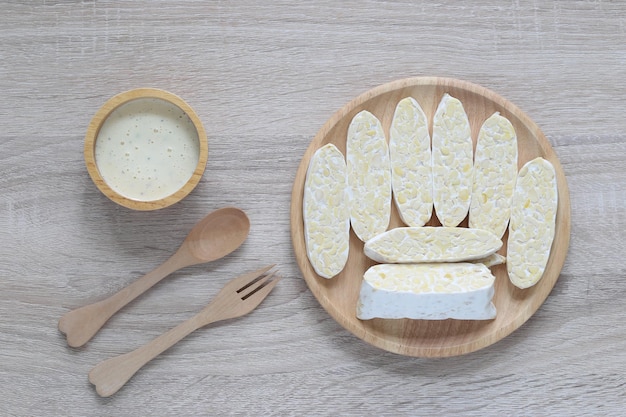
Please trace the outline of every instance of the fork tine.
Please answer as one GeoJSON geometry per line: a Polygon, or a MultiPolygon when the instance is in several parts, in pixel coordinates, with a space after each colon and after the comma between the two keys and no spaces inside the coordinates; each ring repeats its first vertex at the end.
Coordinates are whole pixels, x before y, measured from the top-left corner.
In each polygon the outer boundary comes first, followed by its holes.
{"type": "Polygon", "coordinates": [[[240,290],[252,281],[253,281],[276,265],[272,264],[255,271],[243,274],[228,282],[223,289],[223,291],[238,291],[240,290]]]}
{"type": "MultiPolygon", "coordinates": [[[[276,276],[271,280],[267,281],[262,285],[254,290],[250,293],[243,297],[244,302],[252,304],[248,307],[255,308],[259,304],[266,298],[276,285],[283,277],[276,276]]],[[[274,274],[271,275],[274,276],[274,274]]]]}
{"type": "Polygon", "coordinates": [[[236,292],[241,296],[241,300],[244,300],[267,284],[268,281],[276,275],[276,271],[272,271],[259,277],[253,280],[248,284],[236,292]]]}

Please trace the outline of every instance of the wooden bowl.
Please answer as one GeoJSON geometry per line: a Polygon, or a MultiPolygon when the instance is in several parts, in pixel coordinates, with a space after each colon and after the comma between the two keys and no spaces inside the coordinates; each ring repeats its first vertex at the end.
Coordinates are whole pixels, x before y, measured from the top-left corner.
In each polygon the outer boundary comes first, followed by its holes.
{"type": "Polygon", "coordinates": [[[148,88],[140,88],[121,93],[108,100],[95,114],[88,127],[85,140],[84,155],[88,172],[98,189],[111,200],[125,207],[136,210],[154,210],[169,206],[183,199],[196,187],[204,172],[208,156],[208,147],[206,133],[200,119],[189,105],[179,97],[163,90],[148,88]]]}
{"type": "MultiPolygon", "coordinates": [[[[306,283],[323,308],[342,326],[366,342],[383,349],[403,355],[422,357],[444,357],[465,354],[488,346],[504,338],[528,320],[545,301],[556,282],[565,261],[570,239],[570,202],[567,182],[557,156],[539,127],[523,112],[512,103],[484,87],[461,80],[435,77],[418,77],[400,80],[379,86],[356,97],[333,115],[314,137],[303,157],[294,181],[291,204],[291,233],[295,256],[306,283]],[[545,158],[553,164],[557,173],[558,201],[555,236],[550,256],[543,278],[535,286],[523,290],[516,287],[509,281],[506,265],[495,266],[492,271],[496,277],[494,303],[497,309],[497,319],[484,321],[460,320],[388,320],[384,319],[360,320],[356,318],[356,306],[364,272],[375,263],[363,254],[363,244],[351,230],[350,237],[350,251],[347,264],[340,274],[329,280],[317,275],[308,260],[305,247],[302,212],[302,200],[306,173],[311,157],[318,148],[331,142],[345,154],[347,129],[354,115],[363,110],[368,110],[381,120],[385,133],[389,130],[396,104],[405,97],[412,96],[422,105],[432,129],[432,117],[440,100],[445,92],[461,100],[470,120],[474,145],[480,128],[485,119],[497,111],[511,121],[517,133],[519,157],[519,167],[538,156],[545,158]]],[[[404,226],[393,202],[390,228],[404,226]]],[[[503,238],[504,244],[499,253],[506,256],[508,231],[503,238]]],[[[434,215],[428,225],[440,226],[434,215]]],[[[461,226],[468,226],[466,218],[461,226]]]]}

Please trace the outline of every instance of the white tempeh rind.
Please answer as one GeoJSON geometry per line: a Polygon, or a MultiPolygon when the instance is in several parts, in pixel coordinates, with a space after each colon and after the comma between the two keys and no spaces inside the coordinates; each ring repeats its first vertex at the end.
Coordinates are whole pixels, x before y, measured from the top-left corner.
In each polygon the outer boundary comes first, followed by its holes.
{"type": "Polygon", "coordinates": [[[327,144],[316,151],[309,164],[305,181],[303,200],[303,214],[304,232],[307,255],[312,266],[317,274],[327,279],[333,277],[343,270],[349,254],[349,241],[350,219],[346,163],[343,155],[333,144],[327,144]]]}
{"type": "Polygon", "coordinates": [[[526,163],[519,172],[513,197],[507,251],[507,268],[509,277],[512,283],[519,288],[527,288],[536,284],[542,277],[550,255],[551,247],[555,234],[558,194],[555,170],[551,163],[540,157],[526,163]]]}
{"type": "Polygon", "coordinates": [[[369,268],[364,275],[357,304],[357,317],[362,320],[377,318],[390,319],[402,319],[400,318],[435,320],[452,319],[475,320],[486,320],[496,318],[496,309],[492,302],[495,278],[485,265],[469,263],[445,263],[441,264],[380,264],[369,268]]]}
{"type": "Polygon", "coordinates": [[[469,261],[488,257],[502,247],[503,242],[499,238],[489,231],[477,229],[450,227],[400,227],[389,230],[367,241],[364,246],[364,254],[371,259],[383,263],[420,263],[469,261]]]}
{"type": "Polygon", "coordinates": [[[495,113],[483,123],[479,133],[475,153],[473,170],[474,174],[473,185],[469,215],[469,226],[488,230],[500,237],[504,235],[510,218],[511,204],[517,176],[518,152],[517,137],[513,126],[510,121],[498,113],[495,113]]]}
{"type": "Polygon", "coordinates": [[[434,207],[438,218],[443,226],[452,227],[456,226],[466,217],[470,205],[472,186],[473,146],[469,121],[462,104],[458,99],[445,94],[439,104],[433,119],[432,148],[433,192],[434,207]]]}
{"type": "Polygon", "coordinates": [[[422,226],[431,218],[433,206],[432,193],[432,174],[430,140],[427,118],[418,102],[410,96],[399,101],[396,107],[390,128],[389,143],[393,197],[402,221],[409,226],[422,226]]]}
{"type": "Polygon", "coordinates": [[[351,222],[353,230],[359,239],[365,241],[385,231],[388,227],[390,221],[391,207],[391,172],[388,146],[381,122],[374,115],[367,111],[362,111],[353,118],[348,129],[346,145],[347,166],[351,213],[351,222]]]}

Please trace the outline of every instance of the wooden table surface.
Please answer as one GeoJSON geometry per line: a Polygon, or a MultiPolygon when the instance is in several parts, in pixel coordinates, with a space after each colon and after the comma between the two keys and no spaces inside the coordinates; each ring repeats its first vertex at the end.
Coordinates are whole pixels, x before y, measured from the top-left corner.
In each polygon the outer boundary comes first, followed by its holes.
{"type": "Polygon", "coordinates": [[[626,404],[626,279],[624,234],[626,222],[626,4],[615,1],[475,2],[345,1],[310,2],[68,1],[0,1],[0,240],[0,416],[175,415],[395,415],[621,415],[626,404]],[[452,77],[483,85],[515,103],[540,126],[563,164],[571,194],[571,245],[562,273],[546,302],[528,322],[502,341],[469,355],[442,359],[425,359],[396,355],[366,344],[336,323],[309,292],[294,259],[289,227],[291,189],[298,165],[313,136],[336,110],[364,91],[393,80],[422,75],[452,77]],[[142,213],[117,206],[101,194],[88,177],[82,154],[85,130],[93,114],[110,96],[135,87],[158,87],[182,96],[200,116],[209,135],[209,162],[201,183],[184,201],[163,210],[142,213]],[[123,310],[84,348],[70,349],[57,328],[58,319],[69,310],[104,298],[160,264],[176,249],[193,224],[211,210],[235,204],[247,212],[253,228],[242,248],[222,260],[180,270],[123,310]],[[197,312],[230,277],[275,262],[285,278],[260,308],[244,318],[199,330],[147,365],[114,397],[100,399],[87,379],[87,372],[100,361],[137,348],[197,312]]]}

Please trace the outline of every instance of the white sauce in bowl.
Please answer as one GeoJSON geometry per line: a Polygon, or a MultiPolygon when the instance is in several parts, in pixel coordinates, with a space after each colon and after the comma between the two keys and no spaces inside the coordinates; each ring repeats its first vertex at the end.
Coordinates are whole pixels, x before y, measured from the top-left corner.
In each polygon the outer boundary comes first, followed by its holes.
{"type": "Polygon", "coordinates": [[[184,186],[191,177],[199,161],[200,149],[198,134],[191,119],[176,105],[157,98],[139,98],[117,107],[102,124],[95,143],[95,160],[100,174],[109,187],[124,197],[139,201],[155,201],[166,197],[174,193],[184,186]]]}

